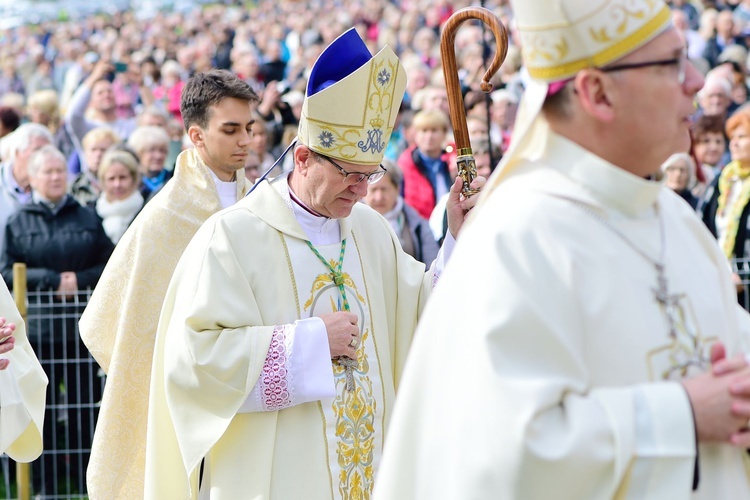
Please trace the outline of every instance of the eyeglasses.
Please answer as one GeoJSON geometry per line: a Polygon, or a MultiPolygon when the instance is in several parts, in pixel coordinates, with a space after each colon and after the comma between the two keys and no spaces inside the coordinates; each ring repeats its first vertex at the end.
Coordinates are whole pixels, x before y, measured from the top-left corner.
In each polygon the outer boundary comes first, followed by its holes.
{"type": "Polygon", "coordinates": [[[678,81],[681,86],[684,82],[686,73],[687,57],[684,52],[678,57],[668,59],[653,61],[648,61],[635,63],[623,64],[599,68],[600,71],[609,72],[643,68],[655,66],[675,66],[678,71],[678,81]]]}
{"type": "Polygon", "coordinates": [[[373,184],[381,180],[387,171],[387,169],[381,165],[379,165],[380,170],[371,173],[349,172],[344,169],[329,157],[319,154],[323,158],[333,165],[343,176],[344,183],[351,186],[359,183],[366,179],[368,184],[373,184]]]}

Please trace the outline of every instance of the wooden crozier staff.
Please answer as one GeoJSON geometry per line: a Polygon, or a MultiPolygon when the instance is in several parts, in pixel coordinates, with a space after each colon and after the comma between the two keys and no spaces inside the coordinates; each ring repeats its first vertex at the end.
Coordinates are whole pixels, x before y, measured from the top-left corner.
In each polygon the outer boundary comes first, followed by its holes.
{"type": "Polygon", "coordinates": [[[482,92],[489,93],[492,89],[492,85],[489,80],[499,69],[506,56],[508,47],[508,38],[507,31],[496,15],[487,9],[480,7],[467,7],[456,12],[447,20],[443,29],[440,48],[445,82],[448,96],[449,110],[458,154],[457,159],[458,173],[463,182],[462,194],[468,198],[479,191],[469,188],[470,184],[477,175],[476,165],[472,151],[468,133],[464,106],[460,83],[458,77],[455,52],[455,36],[461,23],[469,19],[477,19],[488,25],[495,36],[497,48],[494,58],[485,73],[480,85],[482,92]]]}

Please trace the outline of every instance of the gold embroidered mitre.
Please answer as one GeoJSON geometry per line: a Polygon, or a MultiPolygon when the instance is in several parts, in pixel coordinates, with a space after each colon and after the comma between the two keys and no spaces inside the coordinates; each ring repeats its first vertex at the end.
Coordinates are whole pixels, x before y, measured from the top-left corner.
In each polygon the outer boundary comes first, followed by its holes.
{"type": "Polygon", "coordinates": [[[582,69],[589,67],[602,67],[632,52],[662,32],[671,20],[670,10],[662,0],[521,0],[511,2],[521,40],[523,59],[530,76],[534,79],[550,82],[570,78],[582,69]]]}
{"type": "Polygon", "coordinates": [[[321,54],[311,70],[298,131],[299,140],[313,150],[329,157],[356,164],[367,165],[378,165],[381,161],[393,128],[406,86],[406,77],[404,69],[395,53],[387,46],[373,57],[353,27],[333,41],[321,54]]]}

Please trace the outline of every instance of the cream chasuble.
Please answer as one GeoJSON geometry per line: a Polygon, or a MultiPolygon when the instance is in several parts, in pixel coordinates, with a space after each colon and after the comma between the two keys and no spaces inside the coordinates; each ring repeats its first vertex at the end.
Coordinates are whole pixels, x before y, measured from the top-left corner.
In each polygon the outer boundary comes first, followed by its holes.
{"type": "Polygon", "coordinates": [[[0,356],[10,360],[9,366],[4,370],[0,370],[0,453],[5,453],[17,462],[30,462],[39,457],[43,450],[42,434],[46,395],[47,377],[28,341],[24,322],[15,305],[13,298],[4,283],[0,283],[0,317],[4,317],[8,322],[17,325],[13,335],[15,339],[15,346],[10,352],[0,356]]]}
{"type": "Polygon", "coordinates": [[[399,393],[374,496],[379,500],[459,499],[719,499],[750,498],[747,451],[724,445],[700,445],[700,486],[696,494],[691,491],[696,450],[693,420],[687,395],[677,380],[709,369],[709,346],[719,338],[731,354],[748,351],[748,314],[738,306],[727,263],[714,239],[685,202],[663,186],[633,176],[552,133],[532,161],[524,160],[507,178],[484,195],[421,319],[399,393]],[[456,293],[470,281],[472,300],[459,300],[456,293]],[[661,284],[655,263],[663,261],[665,282],[661,284]]]}
{"type": "MultiPolygon", "coordinates": [[[[269,412],[237,413],[259,379],[275,331],[300,319],[341,309],[343,300],[327,269],[306,244],[307,237],[293,215],[284,179],[263,183],[248,197],[209,220],[196,234],[178,265],[167,294],[158,331],[153,370],[147,453],[146,498],[197,498],[197,470],[206,456],[204,488],[200,498],[309,499],[369,498],[396,389],[421,305],[431,287],[432,273],[403,252],[388,222],[370,208],[358,203],[349,217],[339,220],[341,236],[347,243],[343,262],[344,286],[351,311],[357,313],[363,341],[358,349],[358,366],[354,371],[355,391],[346,391],[343,369],[333,364],[337,396],[269,412]]],[[[339,261],[341,243],[316,247],[326,260],[339,261]]]]}
{"type": "MultiPolygon", "coordinates": [[[[143,494],[148,395],[155,333],[165,293],[174,269],[183,250],[203,222],[222,208],[214,179],[211,172],[193,148],[178,155],[174,176],[143,209],[118,243],[99,281],[79,324],[81,337],[93,356],[108,375],[95,433],[87,476],[88,493],[93,499],[140,498],[143,494]]],[[[242,198],[248,187],[241,169],[237,174],[236,200],[242,198]]]]}

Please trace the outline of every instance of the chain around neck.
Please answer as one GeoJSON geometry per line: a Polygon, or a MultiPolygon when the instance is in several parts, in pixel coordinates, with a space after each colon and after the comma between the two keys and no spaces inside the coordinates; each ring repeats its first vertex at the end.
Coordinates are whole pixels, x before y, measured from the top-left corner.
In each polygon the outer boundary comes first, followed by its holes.
{"type": "Polygon", "coordinates": [[[346,237],[342,240],[339,259],[334,268],[320,253],[309,240],[305,240],[308,246],[328,270],[334,283],[339,289],[342,299],[342,306],[345,311],[350,311],[350,307],[348,302],[344,285],[345,281],[342,270],[344,257],[346,248],[346,237]]]}
{"type": "Polygon", "coordinates": [[[666,244],[664,223],[656,203],[653,206],[659,224],[660,240],[660,255],[658,260],[651,257],[628,238],[623,232],[618,229],[605,217],[592,209],[587,205],[573,200],[573,203],[604,225],[617,235],[632,249],[659,270],[663,271],[665,267],[665,262],[666,244]]]}

